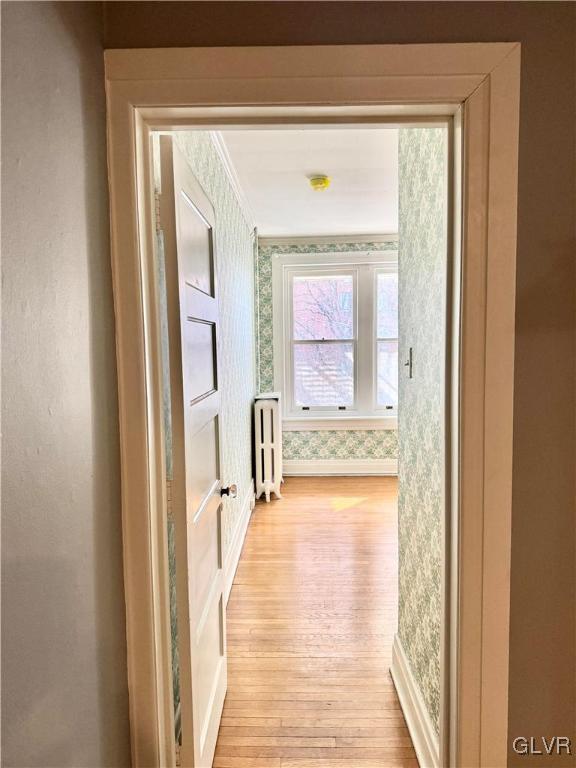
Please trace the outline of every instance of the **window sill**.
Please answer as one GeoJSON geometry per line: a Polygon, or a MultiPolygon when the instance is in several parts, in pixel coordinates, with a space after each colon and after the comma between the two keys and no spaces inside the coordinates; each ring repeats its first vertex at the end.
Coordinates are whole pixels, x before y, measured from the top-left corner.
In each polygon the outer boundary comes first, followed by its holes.
{"type": "Polygon", "coordinates": [[[284,431],[323,431],[382,430],[397,430],[397,416],[385,416],[372,418],[351,416],[322,416],[317,415],[306,417],[284,416],[282,424],[284,431]]]}

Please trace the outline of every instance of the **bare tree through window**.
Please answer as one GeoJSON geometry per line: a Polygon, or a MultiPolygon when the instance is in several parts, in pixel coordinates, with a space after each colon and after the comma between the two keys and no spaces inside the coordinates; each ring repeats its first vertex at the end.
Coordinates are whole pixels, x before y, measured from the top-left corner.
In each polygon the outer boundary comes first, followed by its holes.
{"type": "Polygon", "coordinates": [[[354,401],[354,283],[352,275],[294,277],[293,285],[294,390],[296,404],[302,406],[352,406],[354,401]]]}

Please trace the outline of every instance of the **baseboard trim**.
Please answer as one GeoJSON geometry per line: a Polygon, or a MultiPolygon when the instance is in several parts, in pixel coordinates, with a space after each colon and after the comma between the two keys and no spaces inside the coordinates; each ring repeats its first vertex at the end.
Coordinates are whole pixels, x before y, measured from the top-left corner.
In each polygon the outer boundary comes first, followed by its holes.
{"type": "Polygon", "coordinates": [[[398,464],[397,459],[367,460],[352,459],[342,460],[338,459],[322,460],[283,460],[283,476],[314,476],[337,475],[347,476],[354,475],[398,475],[398,464]]]}
{"type": "Polygon", "coordinates": [[[224,569],[224,594],[225,602],[228,601],[234,578],[240,558],[247,530],[255,503],[254,481],[252,479],[248,492],[244,498],[240,515],[233,537],[230,548],[225,560],[224,569]]]}
{"type": "Polygon", "coordinates": [[[407,658],[398,635],[396,635],[393,643],[391,674],[411,737],[418,760],[420,768],[440,768],[439,740],[419,689],[415,681],[407,658]]]}

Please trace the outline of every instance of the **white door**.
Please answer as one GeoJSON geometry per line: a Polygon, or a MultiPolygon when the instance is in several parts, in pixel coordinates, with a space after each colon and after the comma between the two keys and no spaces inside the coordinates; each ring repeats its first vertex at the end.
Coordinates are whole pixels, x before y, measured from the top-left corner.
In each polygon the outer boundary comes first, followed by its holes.
{"type": "Polygon", "coordinates": [[[181,723],[182,730],[181,765],[186,767],[209,768],[212,762],[226,689],[226,640],[223,586],[221,524],[221,493],[220,471],[219,430],[220,395],[218,381],[218,306],[215,257],[215,221],[212,206],[171,137],[163,136],[161,140],[161,178],[160,217],[164,240],[169,341],[173,471],[172,506],[175,523],[181,723]]]}

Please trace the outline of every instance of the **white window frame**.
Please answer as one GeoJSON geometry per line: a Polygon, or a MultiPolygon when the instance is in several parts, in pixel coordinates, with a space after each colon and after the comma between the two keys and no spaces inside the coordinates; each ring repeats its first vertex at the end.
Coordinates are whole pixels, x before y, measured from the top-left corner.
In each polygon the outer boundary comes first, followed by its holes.
{"type": "MultiPolygon", "coordinates": [[[[398,257],[397,250],[357,252],[341,251],[326,253],[281,253],[272,256],[273,345],[274,359],[274,389],[283,393],[283,426],[286,431],[313,430],[397,429],[397,410],[378,407],[376,387],[376,287],[377,273],[385,271],[397,271],[398,257]],[[355,365],[355,389],[354,404],[343,411],[331,406],[315,407],[305,410],[295,405],[293,388],[292,283],[294,276],[324,273],[329,269],[333,274],[352,274],[354,279],[355,365]],[[372,302],[358,301],[358,295],[372,292],[372,302]]],[[[397,240],[394,234],[389,240],[397,240]]]]}

